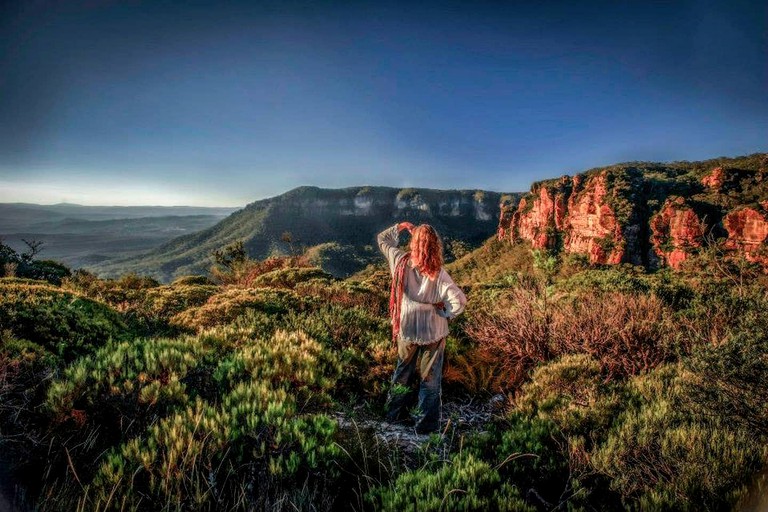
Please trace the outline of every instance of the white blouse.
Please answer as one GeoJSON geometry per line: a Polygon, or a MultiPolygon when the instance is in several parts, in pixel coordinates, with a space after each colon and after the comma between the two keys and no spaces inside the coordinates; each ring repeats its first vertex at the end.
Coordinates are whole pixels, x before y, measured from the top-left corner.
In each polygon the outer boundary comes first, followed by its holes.
{"type": "MultiPolygon", "coordinates": [[[[401,340],[421,345],[433,343],[447,336],[448,332],[447,319],[455,317],[463,311],[467,300],[465,295],[442,267],[436,278],[432,279],[422,273],[409,262],[404,274],[405,285],[401,307],[401,316],[399,336],[401,340]],[[445,303],[445,311],[441,313],[433,304],[440,302],[445,303]]],[[[397,224],[379,233],[377,239],[379,247],[386,258],[392,275],[397,264],[406,253],[398,247],[399,233],[397,224]]]]}

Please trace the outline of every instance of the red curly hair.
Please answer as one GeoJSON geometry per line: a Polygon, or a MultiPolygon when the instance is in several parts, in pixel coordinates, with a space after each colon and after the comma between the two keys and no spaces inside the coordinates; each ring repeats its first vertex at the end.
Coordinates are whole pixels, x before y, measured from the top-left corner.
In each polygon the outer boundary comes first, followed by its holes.
{"type": "Polygon", "coordinates": [[[439,274],[443,264],[443,245],[437,233],[433,227],[427,224],[421,224],[412,230],[410,245],[410,256],[413,266],[417,268],[422,274],[426,274],[433,279],[439,274]]]}

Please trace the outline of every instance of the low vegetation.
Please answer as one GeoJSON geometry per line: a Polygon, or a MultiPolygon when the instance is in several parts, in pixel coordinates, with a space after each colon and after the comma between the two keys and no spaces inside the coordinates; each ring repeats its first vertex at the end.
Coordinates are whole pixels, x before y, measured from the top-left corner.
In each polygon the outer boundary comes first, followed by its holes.
{"type": "Polygon", "coordinates": [[[594,269],[581,260],[490,242],[450,264],[449,270],[470,294],[467,312],[452,324],[447,346],[443,401],[449,404],[498,404],[481,424],[468,427],[453,415],[440,434],[422,438],[417,448],[388,443],[363,425],[381,418],[395,356],[387,323],[388,271],[373,265],[343,281],[292,255],[253,262],[232,247],[220,253],[214,279],[186,275],[167,285],[132,274],[110,281],[82,271],[40,280],[18,277],[0,278],[0,440],[4,460],[23,492],[16,493],[22,505],[44,510],[574,510],[730,510],[745,501],[765,470],[768,442],[768,296],[765,275],[743,262],[710,264],[714,255],[703,250],[681,273],[655,272],[629,266],[594,269]]]}

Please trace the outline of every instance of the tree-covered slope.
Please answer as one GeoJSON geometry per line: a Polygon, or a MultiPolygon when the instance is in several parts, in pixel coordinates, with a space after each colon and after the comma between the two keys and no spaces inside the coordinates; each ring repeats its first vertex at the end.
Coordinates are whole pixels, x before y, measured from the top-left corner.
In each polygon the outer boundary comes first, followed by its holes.
{"type": "Polygon", "coordinates": [[[364,254],[375,244],[375,234],[395,221],[427,222],[435,226],[447,243],[457,239],[473,246],[478,245],[497,229],[500,202],[515,203],[519,195],[483,191],[465,190],[400,189],[384,187],[357,187],[342,189],[323,189],[315,187],[300,187],[279,196],[255,202],[236,212],[214,226],[197,233],[177,238],[144,255],[92,268],[103,275],[114,275],[132,272],[148,274],[165,281],[179,275],[206,272],[211,263],[210,256],[212,252],[237,240],[243,240],[251,258],[261,258],[277,253],[296,253],[317,245],[332,242],[364,254]]]}

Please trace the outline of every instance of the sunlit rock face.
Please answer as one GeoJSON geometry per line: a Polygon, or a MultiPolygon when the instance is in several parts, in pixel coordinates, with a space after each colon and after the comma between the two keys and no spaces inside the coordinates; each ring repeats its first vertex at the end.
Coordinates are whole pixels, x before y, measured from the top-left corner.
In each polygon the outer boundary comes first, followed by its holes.
{"type": "Polygon", "coordinates": [[[763,201],[759,207],[745,207],[730,212],[725,216],[723,223],[728,233],[725,247],[743,254],[748,260],[762,264],[768,270],[768,207],[768,201],[763,201]]]}
{"type": "Polygon", "coordinates": [[[698,216],[691,206],[687,204],[683,197],[670,197],[665,202],[660,212],[651,218],[650,224],[653,249],[660,261],[674,269],[679,269],[684,261],[697,249],[702,247],[707,227],[703,219],[698,216]]]}
{"type": "Polygon", "coordinates": [[[722,243],[727,252],[725,257],[743,256],[768,268],[768,154],[755,154],[733,159],[721,158],[704,162],[675,162],[668,164],[635,162],[590,170],[584,173],[535,183],[514,208],[502,204],[499,209],[498,239],[513,242],[528,242],[532,248],[585,256],[593,264],[612,264],[627,263],[654,268],[665,266],[678,270],[704,247],[713,242],[722,243]]]}
{"type": "Polygon", "coordinates": [[[516,238],[529,241],[534,249],[547,249],[553,247],[553,233],[550,228],[554,225],[554,200],[549,191],[546,187],[542,187],[538,193],[522,200],[517,212],[513,217],[512,231],[516,238]]]}
{"type": "Polygon", "coordinates": [[[395,198],[395,206],[397,210],[404,210],[408,209],[413,210],[419,210],[428,214],[432,212],[430,206],[418,193],[414,193],[404,190],[395,198]]]}
{"type": "Polygon", "coordinates": [[[489,210],[488,205],[486,205],[483,198],[475,198],[473,205],[474,216],[476,220],[483,221],[487,221],[491,220],[492,216],[489,210]]]}
{"type": "Polygon", "coordinates": [[[709,173],[702,178],[701,182],[704,186],[714,190],[720,190],[723,186],[725,182],[726,174],[722,167],[716,167],[709,173]]]}
{"type": "Polygon", "coordinates": [[[372,197],[358,196],[354,198],[354,214],[359,215],[367,215],[371,214],[374,202],[372,197]]]}
{"type": "Polygon", "coordinates": [[[499,238],[509,237],[512,241],[526,240],[536,249],[561,249],[567,253],[577,253],[587,255],[591,263],[612,264],[622,262],[625,250],[625,237],[622,227],[618,221],[612,207],[607,200],[608,190],[604,174],[584,178],[578,175],[572,178],[565,176],[558,180],[534,186],[534,190],[520,201],[517,211],[511,214],[501,211],[499,238]]]}
{"type": "Polygon", "coordinates": [[[569,253],[578,253],[587,255],[591,263],[606,264],[617,264],[623,260],[625,252],[625,244],[622,228],[611,205],[607,201],[608,192],[605,174],[600,174],[584,180],[576,180],[572,194],[568,200],[564,249],[569,253]]]}

